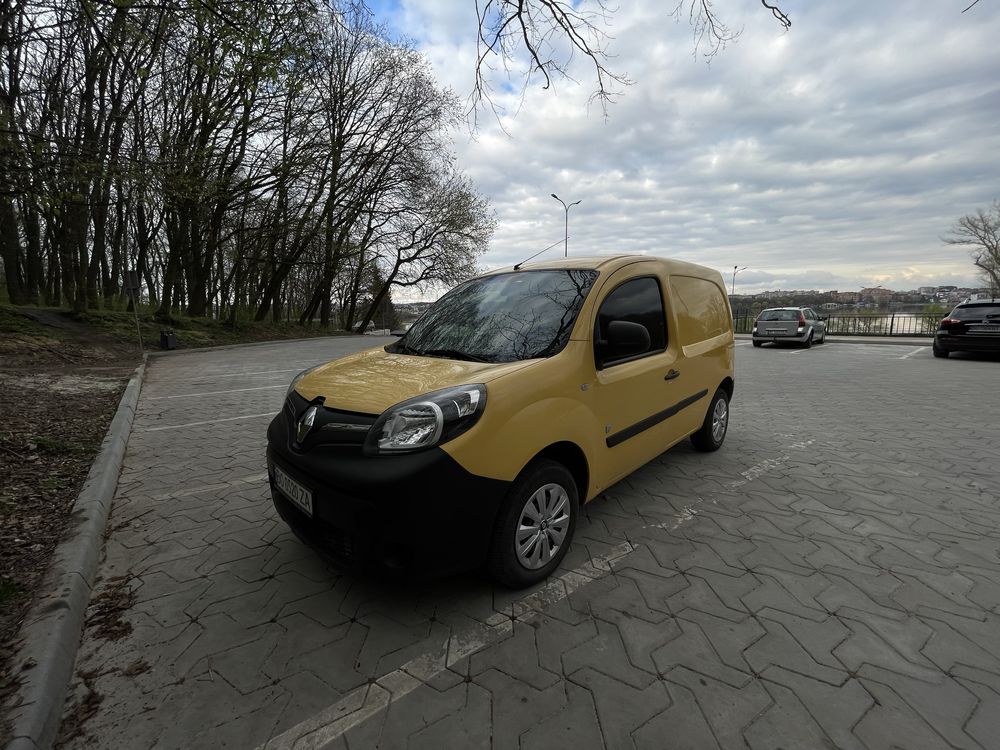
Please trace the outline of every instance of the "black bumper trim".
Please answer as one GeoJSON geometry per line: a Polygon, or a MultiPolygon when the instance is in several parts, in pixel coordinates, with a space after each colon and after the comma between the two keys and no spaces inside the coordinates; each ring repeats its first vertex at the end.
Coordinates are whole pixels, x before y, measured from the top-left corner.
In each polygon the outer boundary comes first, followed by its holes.
{"type": "Polygon", "coordinates": [[[472,569],[485,562],[497,513],[511,483],[471,474],[441,448],[397,456],[365,457],[357,447],[322,445],[301,453],[289,435],[295,424],[284,409],[272,422],[268,431],[268,471],[274,505],[282,518],[302,540],[324,552],[337,566],[419,577],[444,575],[472,569]],[[274,464],[313,493],[313,515],[312,519],[283,497],[274,484],[274,464]]]}
{"type": "Polygon", "coordinates": [[[606,442],[608,448],[614,447],[671,417],[705,397],[709,391],[705,389],[685,399],[670,407],[607,437],[606,442]]]}

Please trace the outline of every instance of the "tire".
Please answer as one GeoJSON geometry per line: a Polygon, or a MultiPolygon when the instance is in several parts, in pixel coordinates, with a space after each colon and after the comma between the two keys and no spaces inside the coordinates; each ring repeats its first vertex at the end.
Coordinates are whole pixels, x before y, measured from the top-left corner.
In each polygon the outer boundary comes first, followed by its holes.
{"type": "Polygon", "coordinates": [[[533,462],[526,467],[512,485],[499,512],[495,525],[486,567],[493,580],[503,586],[514,589],[524,588],[544,580],[557,568],[565,555],[574,535],[579,508],[578,489],[572,475],[562,464],[546,459],[541,459],[533,462]],[[539,528],[533,534],[529,531],[520,533],[522,548],[519,552],[519,528],[539,528]],[[553,553],[551,545],[557,539],[559,544],[553,553]]]}
{"type": "Polygon", "coordinates": [[[812,347],[813,343],[813,337],[814,335],[812,330],[810,330],[809,334],[806,340],[803,345],[804,348],[808,349],[812,347]]]}
{"type": "Polygon", "coordinates": [[[758,348],[762,347],[763,343],[763,342],[754,340],[756,341],[752,341],[752,343],[753,347],[758,348]]]}
{"type": "Polygon", "coordinates": [[[935,341],[932,345],[932,353],[934,357],[939,358],[948,358],[949,354],[949,351],[938,346],[938,345],[935,341]]]}
{"type": "Polygon", "coordinates": [[[700,429],[691,435],[691,442],[697,450],[704,452],[711,452],[717,450],[722,446],[728,429],[729,415],[729,400],[727,392],[720,387],[716,392],[708,408],[704,422],[700,429]]]}
{"type": "Polygon", "coordinates": [[[826,333],[825,329],[821,337],[816,343],[817,345],[821,344],[825,344],[826,334],[826,333]]]}

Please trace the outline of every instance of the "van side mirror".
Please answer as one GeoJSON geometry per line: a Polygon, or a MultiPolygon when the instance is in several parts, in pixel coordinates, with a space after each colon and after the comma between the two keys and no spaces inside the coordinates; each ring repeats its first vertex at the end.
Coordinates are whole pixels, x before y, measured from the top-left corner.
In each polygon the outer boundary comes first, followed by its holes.
{"type": "Polygon", "coordinates": [[[627,358],[631,356],[643,353],[649,349],[651,341],[648,329],[642,324],[630,321],[615,320],[608,323],[606,334],[607,338],[598,342],[599,358],[602,364],[608,362],[627,358]]]}

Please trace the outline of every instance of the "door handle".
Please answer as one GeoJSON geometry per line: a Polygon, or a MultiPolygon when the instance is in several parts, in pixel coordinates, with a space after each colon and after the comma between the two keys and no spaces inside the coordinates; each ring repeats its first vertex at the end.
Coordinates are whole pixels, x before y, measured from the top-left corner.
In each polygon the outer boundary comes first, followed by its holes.
{"type": "Polygon", "coordinates": [[[667,381],[672,380],[680,376],[680,372],[676,370],[672,369],[663,377],[667,381]]]}

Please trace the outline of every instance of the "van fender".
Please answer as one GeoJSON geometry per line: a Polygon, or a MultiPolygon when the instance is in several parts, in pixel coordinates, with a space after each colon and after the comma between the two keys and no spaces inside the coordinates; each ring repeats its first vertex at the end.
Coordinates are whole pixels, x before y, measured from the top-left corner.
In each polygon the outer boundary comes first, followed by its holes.
{"type": "MultiPolygon", "coordinates": [[[[581,449],[588,464],[588,472],[592,478],[594,458],[601,450],[604,438],[602,428],[594,413],[583,402],[563,397],[555,397],[541,400],[498,421],[484,419],[473,429],[441,447],[467,470],[480,476],[512,482],[533,459],[551,445],[562,442],[573,443],[581,449]]],[[[581,501],[590,496],[589,488],[580,488],[581,501]]]]}

